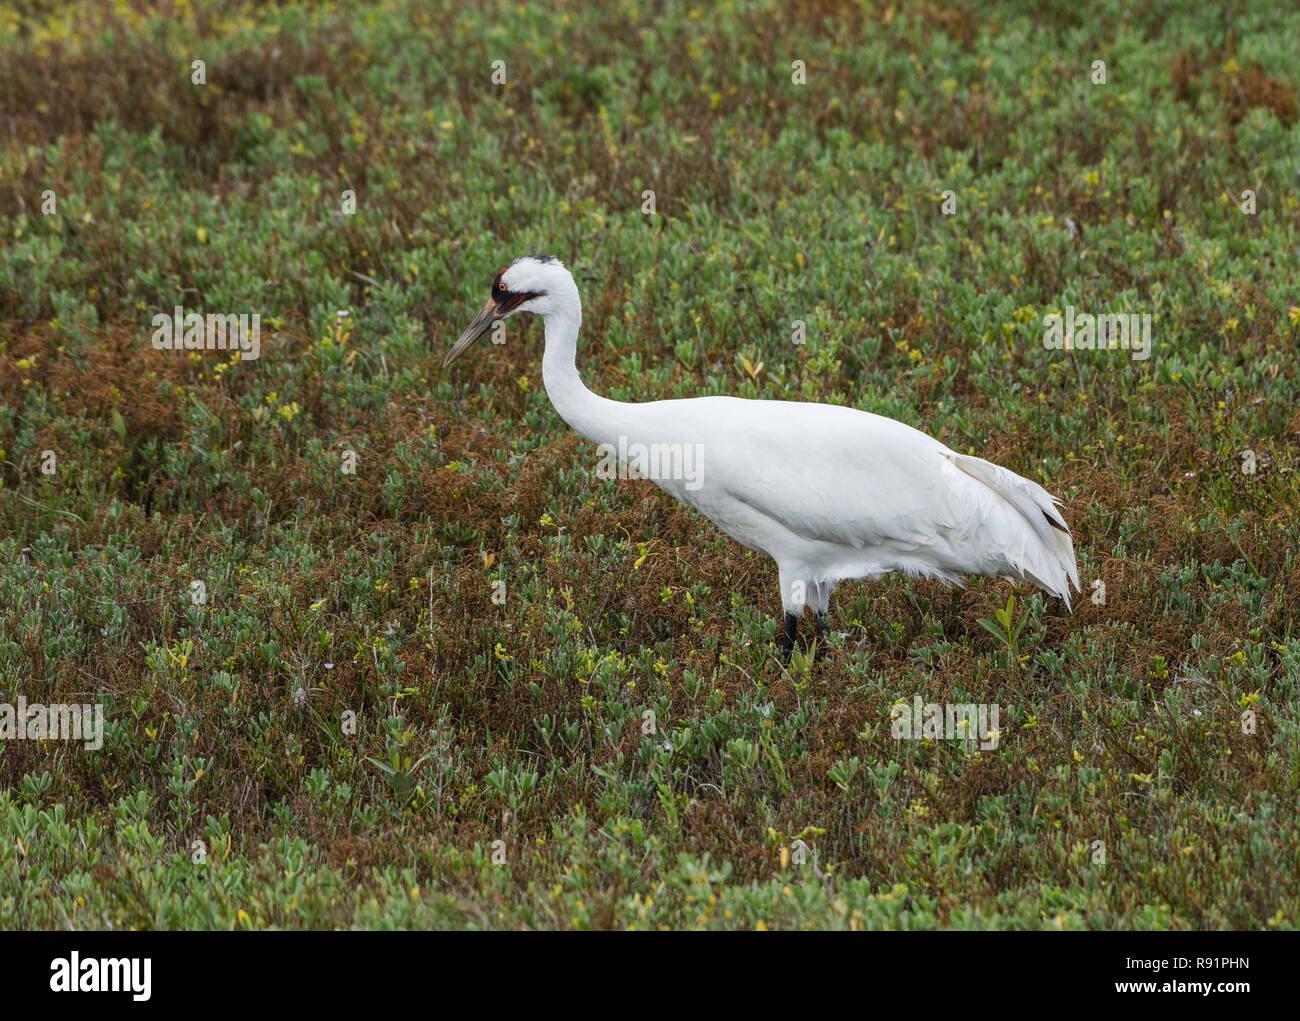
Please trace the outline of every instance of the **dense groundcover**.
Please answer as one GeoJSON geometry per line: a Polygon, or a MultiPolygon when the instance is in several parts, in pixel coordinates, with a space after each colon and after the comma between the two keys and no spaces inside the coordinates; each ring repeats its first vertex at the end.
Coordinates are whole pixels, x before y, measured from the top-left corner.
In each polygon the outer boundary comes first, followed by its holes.
{"type": "Polygon", "coordinates": [[[1293,928],[1300,910],[1297,455],[1300,425],[1296,62],[1300,17],[1273,4],[926,2],[241,4],[237,3],[0,4],[0,702],[101,706],[103,747],[37,737],[0,742],[0,924],[6,927],[1293,928]],[[580,366],[594,391],[628,401],[719,393],[840,403],[893,416],[1047,485],[1065,501],[1085,588],[1072,612],[1021,585],[978,578],[963,590],[899,577],[841,588],[830,640],[784,667],[774,653],[777,571],[644,480],[601,480],[595,452],[553,413],[541,384],[541,324],[521,319],[445,373],[440,357],[485,300],[494,272],[525,252],[553,252],[575,270],[586,308],[580,366]],[[154,315],[259,313],[260,357],[154,348],[154,315]],[[921,702],[998,705],[1000,741],[894,740],[891,709],[921,702]],[[1045,316],[1150,315],[1151,354],[1044,347],[1045,316]]]}

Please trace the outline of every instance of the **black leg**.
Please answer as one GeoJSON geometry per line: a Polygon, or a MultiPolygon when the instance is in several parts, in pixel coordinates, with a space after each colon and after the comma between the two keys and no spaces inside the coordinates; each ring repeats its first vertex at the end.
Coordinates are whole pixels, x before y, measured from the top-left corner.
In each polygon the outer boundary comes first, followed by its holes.
{"type": "Polygon", "coordinates": [[[789,662],[796,638],[798,618],[795,614],[785,611],[783,622],[782,650],[784,662],[789,662]]]}
{"type": "Polygon", "coordinates": [[[818,613],[816,616],[816,634],[820,639],[829,629],[829,622],[826,613],[818,613]]]}

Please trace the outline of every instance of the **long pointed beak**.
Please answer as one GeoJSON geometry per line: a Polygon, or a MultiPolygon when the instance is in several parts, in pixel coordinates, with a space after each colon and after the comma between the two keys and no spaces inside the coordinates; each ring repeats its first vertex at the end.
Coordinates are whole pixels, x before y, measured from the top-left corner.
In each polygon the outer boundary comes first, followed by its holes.
{"type": "Polygon", "coordinates": [[[441,367],[446,368],[459,357],[500,318],[495,304],[491,300],[488,303],[450,349],[444,359],[441,367]]]}

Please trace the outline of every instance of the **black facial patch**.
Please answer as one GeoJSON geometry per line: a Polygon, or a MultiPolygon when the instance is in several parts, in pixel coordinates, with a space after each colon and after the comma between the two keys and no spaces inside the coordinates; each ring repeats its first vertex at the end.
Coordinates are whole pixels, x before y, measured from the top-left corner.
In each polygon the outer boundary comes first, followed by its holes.
{"type": "Polygon", "coordinates": [[[540,296],[538,293],[522,292],[506,292],[504,303],[498,305],[498,310],[500,315],[505,315],[517,308],[521,304],[533,298],[540,296]]]}

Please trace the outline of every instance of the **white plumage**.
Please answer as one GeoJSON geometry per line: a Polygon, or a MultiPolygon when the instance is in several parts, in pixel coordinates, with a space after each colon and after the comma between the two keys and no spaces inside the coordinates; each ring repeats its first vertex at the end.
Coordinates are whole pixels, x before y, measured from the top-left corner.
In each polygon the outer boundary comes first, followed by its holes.
{"type": "Polygon", "coordinates": [[[552,256],[525,256],[497,275],[488,304],[443,360],[446,367],[498,320],[523,310],[544,317],[543,382],[555,410],[583,437],[608,449],[630,451],[636,468],[673,496],[690,505],[743,545],[771,556],[778,565],[784,615],[783,643],[788,654],[798,618],[808,606],[821,618],[840,580],[878,577],[894,570],[956,583],[964,573],[1027,580],[1070,604],[1070,590],[1080,588],[1073,544],[1056,499],[1037,484],[983,459],[957,453],[911,426],[877,415],[836,405],[713,396],[629,404],[605,399],[587,390],[576,369],[576,346],[581,320],[580,296],[571,274],[552,256]]]}

